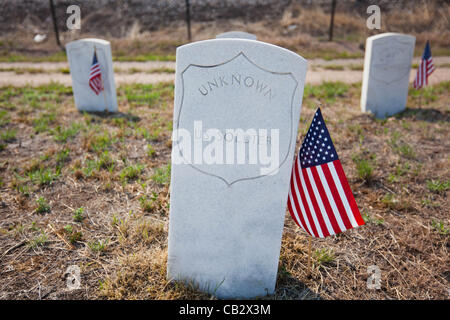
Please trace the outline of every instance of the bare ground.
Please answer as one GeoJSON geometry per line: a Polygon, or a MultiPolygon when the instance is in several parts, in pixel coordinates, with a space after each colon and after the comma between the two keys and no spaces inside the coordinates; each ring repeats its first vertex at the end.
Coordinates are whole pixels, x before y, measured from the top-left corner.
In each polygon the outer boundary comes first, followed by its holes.
{"type": "MultiPolygon", "coordinates": [[[[0,176],[0,299],[149,299],[212,298],[192,288],[165,280],[169,191],[168,169],[171,147],[170,138],[173,103],[173,87],[170,83],[151,86],[139,84],[118,87],[120,114],[111,115],[82,114],[76,111],[70,88],[54,85],[32,88],[0,88],[1,129],[0,176]],[[81,269],[81,289],[67,291],[65,270],[73,264],[81,269]],[[76,210],[82,207],[82,212],[77,220],[76,210]],[[37,204],[40,197],[44,199],[44,205],[37,204]]],[[[366,225],[340,235],[312,242],[313,273],[307,275],[307,237],[286,214],[276,291],[269,299],[449,299],[449,205],[448,192],[450,177],[449,111],[450,95],[448,82],[424,89],[421,109],[417,92],[411,90],[407,110],[398,116],[381,121],[359,111],[360,85],[326,84],[306,88],[297,145],[302,140],[316,107],[320,105],[366,225]],[[368,267],[377,265],[381,272],[381,289],[367,289],[368,267]]]]}

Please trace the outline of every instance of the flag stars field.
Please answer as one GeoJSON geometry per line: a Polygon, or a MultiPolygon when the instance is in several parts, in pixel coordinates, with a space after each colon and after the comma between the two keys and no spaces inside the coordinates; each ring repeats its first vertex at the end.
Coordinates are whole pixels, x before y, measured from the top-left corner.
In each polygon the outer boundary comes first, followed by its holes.
{"type": "Polygon", "coordinates": [[[300,155],[305,158],[301,161],[302,167],[306,167],[307,165],[312,163],[317,164],[321,162],[326,160],[337,159],[337,154],[327,151],[324,152],[324,149],[331,150],[331,141],[323,128],[323,121],[318,121],[316,124],[315,120],[319,117],[319,110],[315,115],[313,121],[300,150],[300,155]],[[320,131],[319,137],[312,137],[317,135],[316,131],[320,131]],[[315,150],[310,150],[312,146],[315,150]]]}

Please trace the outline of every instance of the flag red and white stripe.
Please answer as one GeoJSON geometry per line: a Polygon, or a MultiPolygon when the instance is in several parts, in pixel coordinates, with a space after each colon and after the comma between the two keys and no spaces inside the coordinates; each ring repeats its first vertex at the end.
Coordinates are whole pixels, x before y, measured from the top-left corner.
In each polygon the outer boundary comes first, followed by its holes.
{"type": "Polygon", "coordinates": [[[289,195],[288,207],[292,217],[299,226],[312,236],[322,238],[365,224],[359,211],[339,159],[322,165],[302,169],[300,163],[297,157],[293,170],[289,195]]]}
{"type": "Polygon", "coordinates": [[[288,204],[288,208],[292,218],[302,229],[312,236],[322,238],[332,235],[363,225],[364,223],[346,177],[323,120],[320,109],[318,109],[298,156],[296,157],[292,172],[288,204]]]}
{"type": "Polygon", "coordinates": [[[94,51],[93,63],[92,64],[90,68],[89,83],[89,85],[96,95],[98,95],[103,89],[102,77],[99,62],[98,63],[96,52],[94,51]]]}
{"type": "Polygon", "coordinates": [[[417,71],[413,86],[415,89],[419,89],[423,87],[424,86],[428,85],[428,77],[432,74],[435,69],[435,68],[432,57],[429,42],[427,41],[422,59],[417,71]]]}

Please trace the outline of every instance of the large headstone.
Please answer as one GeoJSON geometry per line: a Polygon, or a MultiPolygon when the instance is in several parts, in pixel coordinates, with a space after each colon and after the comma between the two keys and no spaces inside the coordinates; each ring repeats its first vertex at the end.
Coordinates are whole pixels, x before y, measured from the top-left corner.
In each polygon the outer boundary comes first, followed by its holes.
{"type": "Polygon", "coordinates": [[[91,111],[102,112],[106,110],[109,112],[117,112],[118,108],[112,61],[111,47],[109,41],[98,39],[83,39],[67,43],[66,48],[72,80],[72,85],[75,103],[79,111],[91,111]],[[97,95],[89,86],[89,81],[90,69],[93,61],[94,51],[94,46],[95,48],[102,75],[104,90],[97,95]]]}
{"type": "Polygon", "coordinates": [[[361,100],[361,109],[363,112],[368,111],[372,112],[376,117],[381,118],[400,112],[406,108],[406,104],[408,92],[409,78],[415,43],[415,37],[408,35],[393,33],[385,33],[367,38],[366,45],[361,100]]]}
{"type": "Polygon", "coordinates": [[[291,51],[263,42],[239,39],[214,39],[185,45],[177,48],[173,138],[170,215],[168,250],[168,278],[197,283],[200,289],[214,294],[221,298],[249,298],[274,293],[283,227],[307,65],[306,60],[291,51]]]}
{"type": "Polygon", "coordinates": [[[231,32],[227,32],[219,34],[216,37],[217,39],[228,38],[248,39],[249,40],[257,40],[257,36],[253,34],[245,32],[239,31],[229,31],[231,32]]]}

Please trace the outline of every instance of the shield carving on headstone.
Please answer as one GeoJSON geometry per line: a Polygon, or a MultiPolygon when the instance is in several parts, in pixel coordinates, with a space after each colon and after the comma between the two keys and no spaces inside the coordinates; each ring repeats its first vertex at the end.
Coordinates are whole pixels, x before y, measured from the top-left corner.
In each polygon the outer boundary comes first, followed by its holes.
{"type": "Polygon", "coordinates": [[[191,64],[181,71],[182,98],[176,123],[176,129],[185,129],[193,135],[190,150],[183,150],[180,146],[180,154],[185,162],[201,173],[218,178],[228,185],[247,180],[262,178],[268,175],[276,174],[280,166],[285,162],[291,146],[295,141],[293,130],[293,113],[294,97],[298,84],[291,73],[265,69],[251,61],[244,52],[240,53],[218,64],[212,65],[199,65],[191,64]]]}

